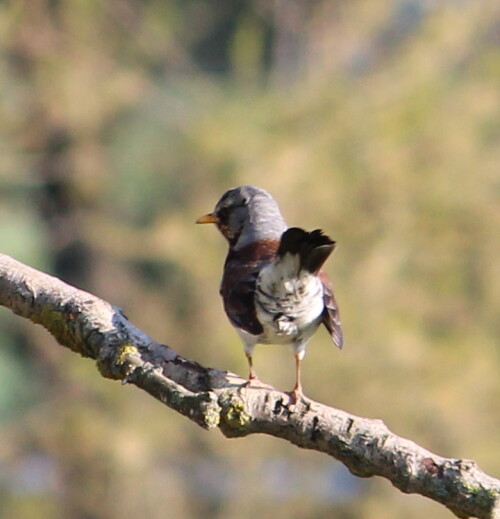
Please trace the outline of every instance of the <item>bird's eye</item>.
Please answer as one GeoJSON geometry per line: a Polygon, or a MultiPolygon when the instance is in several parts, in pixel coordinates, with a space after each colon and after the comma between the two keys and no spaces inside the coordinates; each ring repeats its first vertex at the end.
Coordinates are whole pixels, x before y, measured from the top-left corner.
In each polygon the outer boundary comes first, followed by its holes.
{"type": "Polygon", "coordinates": [[[226,207],[222,207],[222,208],[218,210],[217,215],[220,220],[225,221],[228,219],[229,215],[229,209],[226,207]]]}

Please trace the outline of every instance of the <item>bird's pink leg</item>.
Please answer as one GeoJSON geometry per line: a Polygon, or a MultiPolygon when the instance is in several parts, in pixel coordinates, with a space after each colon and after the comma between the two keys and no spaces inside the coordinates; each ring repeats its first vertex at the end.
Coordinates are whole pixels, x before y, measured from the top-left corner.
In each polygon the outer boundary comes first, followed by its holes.
{"type": "Polygon", "coordinates": [[[252,381],[257,379],[257,377],[253,367],[253,359],[251,354],[245,353],[247,360],[249,368],[249,373],[248,378],[247,385],[250,385],[252,381]]]}
{"type": "Polygon", "coordinates": [[[295,404],[299,399],[303,397],[303,394],[301,380],[301,361],[304,355],[303,351],[294,354],[296,366],[296,382],[294,388],[291,393],[292,404],[295,404]]]}

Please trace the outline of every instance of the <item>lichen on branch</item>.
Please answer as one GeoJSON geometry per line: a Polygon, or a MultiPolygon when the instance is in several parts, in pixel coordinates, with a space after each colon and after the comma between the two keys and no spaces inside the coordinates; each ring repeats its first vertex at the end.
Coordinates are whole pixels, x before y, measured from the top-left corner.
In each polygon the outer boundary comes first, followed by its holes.
{"type": "Polygon", "coordinates": [[[482,472],[474,461],[443,458],[404,438],[395,435],[382,421],[364,418],[305,399],[292,405],[288,394],[269,387],[249,386],[246,381],[231,373],[206,367],[180,356],[171,348],[155,341],[132,324],[120,309],[88,293],[70,286],[60,280],[29,267],[5,255],[0,254],[0,304],[13,312],[46,328],[61,345],[94,360],[102,376],[135,385],[205,429],[219,429],[226,437],[241,437],[256,433],[264,433],[291,442],[299,447],[318,451],[338,459],[354,474],[362,477],[383,476],[402,492],[420,494],[444,505],[458,517],[477,517],[483,519],[500,519],[500,481],[482,472]]]}

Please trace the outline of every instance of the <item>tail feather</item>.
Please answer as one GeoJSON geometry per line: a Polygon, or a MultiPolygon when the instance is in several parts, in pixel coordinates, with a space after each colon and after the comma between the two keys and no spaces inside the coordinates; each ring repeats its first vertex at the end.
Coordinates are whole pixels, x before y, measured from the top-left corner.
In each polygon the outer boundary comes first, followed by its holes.
{"type": "Polygon", "coordinates": [[[277,256],[281,257],[288,253],[300,255],[300,264],[302,268],[312,273],[317,273],[334,249],[335,243],[319,229],[308,232],[300,228],[292,227],[283,233],[277,253],[277,256]]]}

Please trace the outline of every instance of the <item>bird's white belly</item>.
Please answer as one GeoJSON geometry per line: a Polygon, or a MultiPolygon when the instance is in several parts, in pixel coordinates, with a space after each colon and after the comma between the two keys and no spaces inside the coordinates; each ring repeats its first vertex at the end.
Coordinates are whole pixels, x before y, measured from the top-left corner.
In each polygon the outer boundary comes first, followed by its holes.
{"type": "Polygon", "coordinates": [[[259,343],[281,344],[304,343],[313,335],[320,323],[324,307],[322,284],[317,277],[302,271],[299,277],[284,280],[274,272],[264,270],[258,280],[255,295],[257,317],[265,330],[258,339],[259,343]]]}

